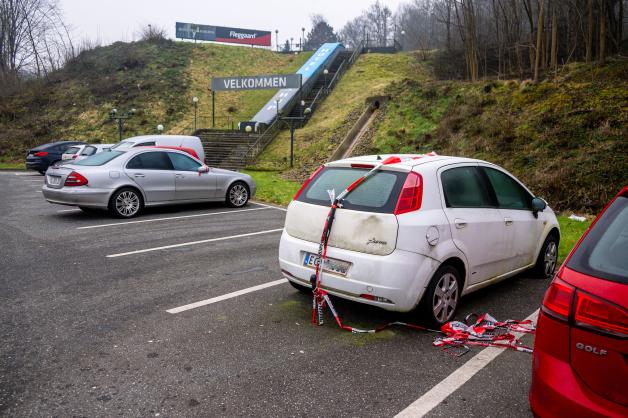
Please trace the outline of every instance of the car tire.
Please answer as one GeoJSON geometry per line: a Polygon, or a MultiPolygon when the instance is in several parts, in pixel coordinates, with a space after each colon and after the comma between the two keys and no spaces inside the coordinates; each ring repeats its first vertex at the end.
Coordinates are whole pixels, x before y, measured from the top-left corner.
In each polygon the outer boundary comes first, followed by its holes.
{"type": "Polygon", "coordinates": [[[303,293],[312,295],[312,289],[311,287],[302,285],[294,282],[290,280],[288,280],[291,286],[303,293]]]}
{"type": "Polygon", "coordinates": [[[114,193],[110,199],[109,210],[112,215],[116,217],[128,219],[136,216],[143,210],[144,202],[141,194],[137,189],[131,188],[122,188],[114,193]]]}
{"type": "Polygon", "coordinates": [[[459,305],[462,290],[461,285],[461,280],[459,271],[451,265],[442,265],[434,274],[420,302],[418,311],[420,318],[429,325],[439,328],[444,324],[452,320],[459,305]]]}
{"type": "Polygon", "coordinates": [[[246,205],[249,199],[250,195],[249,187],[243,182],[238,181],[229,186],[226,195],[226,203],[228,206],[237,208],[242,207],[246,205]]]}
{"type": "Polygon", "coordinates": [[[532,277],[540,279],[544,279],[551,278],[553,275],[556,267],[558,255],[558,249],[559,239],[553,234],[549,234],[545,240],[542,246],[536,261],[535,266],[531,269],[532,277]]]}

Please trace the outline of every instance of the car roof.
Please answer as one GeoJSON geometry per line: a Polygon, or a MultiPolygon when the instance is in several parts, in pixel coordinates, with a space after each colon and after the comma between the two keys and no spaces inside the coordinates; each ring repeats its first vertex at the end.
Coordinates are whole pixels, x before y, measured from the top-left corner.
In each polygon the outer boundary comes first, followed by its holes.
{"type": "Polygon", "coordinates": [[[484,163],[491,164],[484,161],[476,159],[461,157],[438,155],[434,153],[426,154],[387,154],[360,156],[348,158],[331,162],[325,165],[344,167],[349,166],[352,164],[376,164],[392,157],[397,157],[402,161],[387,165],[387,167],[394,168],[398,168],[410,170],[414,167],[427,164],[441,166],[458,163],[484,163]]]}

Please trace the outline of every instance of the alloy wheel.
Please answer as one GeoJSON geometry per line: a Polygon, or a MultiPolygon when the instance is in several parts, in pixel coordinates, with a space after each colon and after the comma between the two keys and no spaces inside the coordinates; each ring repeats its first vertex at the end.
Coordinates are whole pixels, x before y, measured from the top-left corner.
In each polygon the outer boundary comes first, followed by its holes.
{"type": "Polygon", "coordinates": [[[115,203],[116,211],[121,215],[128,217],[135,215],[138,211],[140,207],[140,201],[139,196],[135,193],[131,191],[124,191],[116,197],[115,203]]]}
{"type": "Polygon", "coordinates": [[[236,184],[230,189],[229,196],[229,200],[232,205],[238,207],[243,205],[247,202],[248,198],[248,192],[245,186],[241,184],[236,184]]]}
{"type": "Polygon", "coordinates": [[[447,322],[453,315],[457,306],[459,293],[458,288],[458,283],[454,275],[450,273],[444,273],[439,279],[434,290],[432,309],[434,317],[437,320],[441,323],[447,322]]]}
{"type": "Polygon", "coordinates": [[[557,246],[554,241],[550,241],[547,246],[544,257],[544,270],[546,277],[549,277],[554,271],[556,265],[557,259],[557,246]]]}

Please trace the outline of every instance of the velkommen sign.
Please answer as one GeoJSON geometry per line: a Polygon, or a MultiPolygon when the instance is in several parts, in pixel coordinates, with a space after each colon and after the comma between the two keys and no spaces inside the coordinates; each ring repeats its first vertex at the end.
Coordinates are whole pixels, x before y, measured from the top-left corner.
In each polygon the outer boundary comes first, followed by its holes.
{"type": "Polygon", "coordinates": [[[176,37],[182,39],[189,39],[230,43],[264,46],[271,46],[271,32],[267,31],[205,25],[190,23],[176,22],[176,37]]]}
{"type": "Polygon", "coordinates": [[[248,76],[228,77],[220,77],[212,78],[211,85],[212,91],[243,90],[272,89],[299,88],[301,85],[301,74],[277,74],[273,75],[248,76]]]}

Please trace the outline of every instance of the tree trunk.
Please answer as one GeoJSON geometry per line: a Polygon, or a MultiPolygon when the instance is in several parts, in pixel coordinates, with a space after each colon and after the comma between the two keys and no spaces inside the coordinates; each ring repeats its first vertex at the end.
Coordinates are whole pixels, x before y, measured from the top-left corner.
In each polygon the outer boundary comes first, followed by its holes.
{"type": "Polygon", "coordinates": [[[599,0],[599,36],[599,54],[598,58],[599,62],[599,65],[604,65],[606,56],[606,0],[599,0]]]}
{"type": "Polygon", "coordinates": [[[552,19],[551,23],[552,27],[551,38],[551,46],[550,65],[551,69],[556,70],[557,66],[557,47],[558,49],[557,40],[557,27],[556,0],[552,1],[552,19]]]}
{"type": "Polygon", "coordinates": [[[537,24],[536,50],[534,65],[534,82],[538,82],[539,78],[539,69],[541,58],[542,40],[543,29],[544,7],[544,0],[540,0],[539,10],[537,24]]]}
{"type": "Polygon", "coordinates": [[[592,59],[593,34],[594,29],[593,24],[594,26],[593,11],[593,0],[588,0],[587,37],[586,46],[586,63],[590,63],[592,59]]]}

